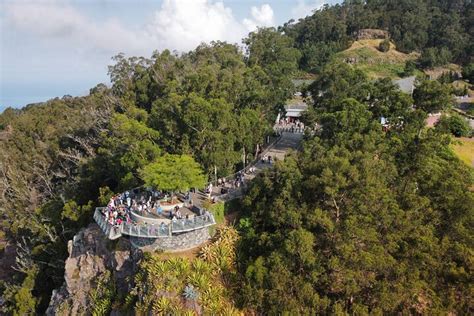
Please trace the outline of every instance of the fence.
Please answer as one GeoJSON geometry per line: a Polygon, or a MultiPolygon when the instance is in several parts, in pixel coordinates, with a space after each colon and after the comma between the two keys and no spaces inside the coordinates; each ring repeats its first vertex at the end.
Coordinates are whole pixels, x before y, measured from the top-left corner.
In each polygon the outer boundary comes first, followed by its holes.
{"type": "Polygon", "coordinates": [[[94,218],[97,223],[106,236],[110,239],[116,239],[124,235],[147,238],[158,238],[171,237],[173,233],[183,233],[211,226],[215,224],[215,220],[212,214],[192,217],[188,219],[181,219],[172,221],[168,224],[164,224],[159,225],[153,224],[127,223],[124,222],[119,225],[112,225],[106,221],[101,211],[104,208],[96,208],[94,215],[94,218]]]}
{"type": "Polygon", "coordinates": [[[120,227],[112,225],[105,220],[104,216],[100,210],[102,208],[96,208],[95,212],[93,217],[96,222],[104,233],[109,239],[116,239],[120,237],[121,236],[120,227]]]}

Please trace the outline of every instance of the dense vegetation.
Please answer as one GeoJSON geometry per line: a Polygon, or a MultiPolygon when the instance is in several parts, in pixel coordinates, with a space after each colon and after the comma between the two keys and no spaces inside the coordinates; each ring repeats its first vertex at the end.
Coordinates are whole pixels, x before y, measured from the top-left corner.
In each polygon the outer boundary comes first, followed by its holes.
{"type": "Polygon", "coordinates": [[[167,51],[154,54],[151,59],[117,56],[109,71],[113,85],[110,89],[101,84],[91,90],[88,97],[55,99],[42,104],[29,106],[21,110],[7,109],[0,117],[0,160],[1,180],[0,184],[3,242],[16,249],[18,262],[15,267],[18,271],[10,282],[3,284],[4,296],[7,302],[2,308],[5,313],[16,311],[20,314],[46,309],[52,290],[62,284],[67,241],[81,228],[91,221],[93,207],[106,203],[111,194],[143,184],[140,173],[144,168],[152,169],[171,154],[189,158],[182,167],[189,165],[189,159],[197,161],[204,170],[205,177],[193,170],[196,179],[187,179],[179,188],[209,180],[208,176],[224,176],[234,172],[242,162],[242,156],[251,161],[269,132],[279,108],[293,92],[291,74],[296,70],[298,53],[289,43],[289,38],[272,29],[263,29],[248,38],[245,55],[237,46],[219,42],[200,46],[187,54],[175,55],[167,51]],[[271,43],[272,51],[265,49],[271,43]]]}
{"type": "MultiPolygon", "coordinates": [[[[153,254],[147,253],[140,263],[138,272],[134,277],[134,287],[127,293],[122,293],[118,291],[108,271],[99,276],[98,286],[90,293],[91,299],[91,306],[88,310],[94,315],[108,315],[113,307],[126,315],[132,311],[139,315],[196,315],[196,313],[210,314],[241,315],[235,306],[234,298],[238,283],[238,277],[236,267],[236,260],[235,245],[239,238],[238,232],[233,227],[221,227],[217,232],[211,244],[202,248],[197,258],[170,257],[157,253],[153,254]]],[[[60,307],[61,315],[68,315],[67,305],[60,307]]]]}
{"type": "Polygon", "coordinates": [[[469,0],[401,0],[397,1],[387,0],[346,0],[341,5],[327,6],[311,15],[297,22],[291,21],[282,26],[281,30],[294,39],[295,47],[299,49],[302,55],[300,62],[300,68],[306,71],[316,72],[338,52],[348,48],[359,30],[370,28],[387,30],[399,50],[406,53],[417,51],[423,53],[419,66],[426,67],[438,66],[451,62],[468,63],[474,54],[474,3],[469,0]]]}
{"type": "MultiPolygon", "coordinates": [[[[450,91],[439,81],[420,81],[412,98],[402,93],[387,79],[369,81],[363,72],[330,62],[335,53],[347,48],[360,28],[387,28],[399,50],[421,52],[420,60],[406,62],[405,73],[413,73],[416,66],[429,67],[453,61],[465,64],[464,77],[472,79],[474,12],[472,1],[410,0],[349,1],[317,11],[310,17],[283,25],[279,31],[264,27],[243,40],[245,53],[238,46],[220,42],[202,45],[187,53],[155,52],[151,58],[116,56],[109,70],[112,86],[98,85],[85,97],[64,97],[18,110],[8,109],[0,115],[0,179],[1,245],[16,249],[15,271],[6,271],[12,276],[1,284],[2,298],[0,313],[21,315],[45,312],[52,290],[62,284],[68,239],[90,222],[93,207],[105,204],[112,193],[143,184],[141,171],[165,164],[170,157],[186,157],[185,165],[201,165],[206,179],[232,174],[246,160],[253,159],[283,103],[295,93],[291,79],[297,70],[318,72],[318,79],[308,89],[315,99],[304,118],[308,126],[321,126],[316,135],[307,135],[302,153],[293,155],[256,179],[244,200],[244,217],[238,226],[242,237],[237,249],[208,248],[208,254],[219,249],[218,262],[203,258],[191,264],[182,260],[166,262],[148,256],[142,263],[143,272],[136,277],[137,287],[123,303],[142,311],[174,312],[194,299],[210,314],[222,308],[234,313],[233,298],[239,308],[274,314],[286,311],[305,313],[431,313],[456,311],[462,314],[472,312],[472,297],[473,219],[472,171],[451,153],[449,133],[465,133],[457,118],[445,119],[434,129],[426,129],[424,123],[427,113],[451,107],[450,91]],[[141,285],[161,291],[176,289],[176,297],[158,299],[141,292],[141,285]],[[389,123],[388,131],[382,132],[381,116],[389,123]]],[[[95,312],[110,311],[114,289],[105,273],[93,294],[95,312]]],[[[200,170],[193,174],[203,183],[200,170]]]]}
{"type": "Polygon", "coordinates": [[[434,314],[452,312],[469,315],[473,307],[471,298],[472,282],[473,235],[471,228],[474,223],[474,195],[469,190],[474,183],[472,169],[461,163],[449,148],[450,138],[440,129],[425,129],[429,93],[423,84],[418,89],[419,98],[415,100],[416,110],[411,110],[412,99],[385,80],[371,82],[347,66],[330,64],[314,87],[323,92],[317,99],[313,116],[322,128],[316,135],[307,137],[302,153],[288,158],[256,179],[244,200],[246,217],[241,220],[242,242],[239,252],[240,271],[245,278],[242,294],[243,304],[264,313],[277,314],[285,311],[302,314],[340,314],[345,312],[357,314],[434,314]],[[379,119],[381,115],[387,117],[390,128],[384,133],[379,119]],[[343,89],[345,85],[351,85],[353,89],[343,89]]]}

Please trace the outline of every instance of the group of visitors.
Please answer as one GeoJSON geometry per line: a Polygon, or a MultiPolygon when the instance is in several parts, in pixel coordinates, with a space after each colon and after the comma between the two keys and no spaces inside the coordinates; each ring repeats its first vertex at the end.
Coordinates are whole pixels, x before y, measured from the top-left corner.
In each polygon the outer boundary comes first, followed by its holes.
{"type": "Polygon", "coordinates": [[[283,131],[295,133],[301,133],[304,131],[305,127],[304,123],[298,120],[299,119],[294,120],[294,121],[287,117],[288,118],[280,119],[280,120],[276,126],[275,126],[278,131],[283,131]]]}
{"type": "Polygon", "coordinates": [[[234,178],[232,179],[220,178],[217,180],[217,184],[221,189],[221,194],[226,193],[229,188],[237,188],[241,187],[244,183],[245,177],[244,173],[242,171],[238,171],[240,172],[236,173],[234,178]]]}
{"type": "MultiPolygon", "coordinates": [[[[193,216],[193,214],[184,210],[178,205],[168,211],[166,215],[171,221],[167,223],[166,220],[156,223],[149,221],[144,221],[141,223],[135,221],[131,213],[135,213],[152,212],[155,214],[163,214],[163,209],[160,203],[160,198],[163,198],[163,194],[158,191],[150,189],[134,189],[111,197],[106,207],[100,209],[103,220],[111,226],[114,230],[118,229],[125,223],[130,225],[123,227],[125,233],[142,235],[157,236],[168,235],[171,231],[172,227],[178,229],[188,229],[213,220],[213,216],[208,210],[198,207],[195,214],[200,216],[193,216]]],[[[192,193],[188,192],[185,197],[189,210],[192,203],[192,193]]],[[[212,189],[212,186],[207,189],[212,189]]]]}
{"type": "Polygon", "coordinates": [[[262,163],[267,163],[272,164],[273,161],[272,156],[268,155],[268,156],[266,155],[262,157],[261,160],[262,163]]]}
{"type": "MultiPolygon", "coordinates": [[[[139,191],[136,188],[135,190],[129,191],[113,196],[103,211],[106,221],[114,225],[120,225],[123,221],[131,222],[130,217],[130,213],[146,214],[146,213],[166,216],[160,201],[167,198],[167,195],[153,189],[148,189],[139,191]]],[[[179,206],[175,206],[174,209],[170,210],[168,215],[169,219],[174,220],[186,218],[189,218],[189,215],[183,216],[179,206]]],[[[188,205],[192,205],[192,200],[191,193],[187,192],[184,198],[188,205]]]]}
{"type": "Polygon", "coordinates": [[[161,206],[160,200],[168,197],[157,190],[149,189],[143,191],[137,192],[132,189],[132,192],[128,191],[117,195],[111,198],[109,202],[108,207],[122,208],[130,212],[131,211],[141,213],[154,213],[160,215],[163,213],[163,209],[161,206]]]}
{"type": "Polygon", "coordinates": [[[115,197],[112,197],[110,201],[107,206],[101,210],[104,217],[105,221],[112,225],[116,227],[120,226],[124,222],[131,223],[130,213],[129,209],[124,207],[118,203],[116,203],[115,197]]]}

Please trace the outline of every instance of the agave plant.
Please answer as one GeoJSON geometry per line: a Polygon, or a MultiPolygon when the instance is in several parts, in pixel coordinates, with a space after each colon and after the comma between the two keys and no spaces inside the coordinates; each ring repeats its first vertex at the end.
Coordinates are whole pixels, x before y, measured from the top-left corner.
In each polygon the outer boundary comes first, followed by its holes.
{"type": "Polygon", "coordinates": [[[210,244],[202,247],[200,251],[199,256],[202,260],[209,261],[209,259],[210,249],[212,248],[211,244],[210,244]]]}
{"type": "Polygon", "coordinates": [[[183,297],[188,300],[197,301],[199,297],[199,293],[197,289],[196,290],[192,284],[187,284],[184,289],[183,293],[183,297]]]}
{"type": "Polygon", "coordinates": [[[153,304],[152,309],[154,314],[170,314],[173,308],[172,300],[167,297],[161,296],[163,297],[158,298],[153,304]]]}
{"type": "Polygon", "coordinates": [[[150,266],[149,270],[152,272],[153,276],[158,277],[162,276],[169,268],[166,262],[162,261],[159,261],[155,262],[151,265],[150,266]]]}
{"type": "Polygon", "coordinates": [[[206,262],[200,259],[197,259],[192,262],[192,270],[197,273],[204,274],[210,274],[212,267],[206,262]]]}
{"type": "Polygon", "coordinates": [[[206,302],[208,306],[209,305],[213,302],[221,302],[223,298],[224,290],[222,286],[218,284],[213,284],[213,286],[206,288],[202,293],[202,300],[206,302]]]}
{"type": "Polygon", "coordinates": [[[210,280],[208,276],[207,275],[194,272],[188,276],[188,282],[194,286],[201,290],[204,290],[210,287],[210,280]]]}
{"type": "Polygon", "coordinates": [[[183,259],[183,258],[174,257],[172,258],[171,258],[166,261],[168,265],[168,269],[167,273],[175,275],[179,277],[183,275],[188,274],[190,268],[190,264],[189,261],[183,259]]]}
{"type": "Polygon", "coordinates": [[[232,306],[226,304],[219,312],[220,315],[225,316],[239,316],[243,314],[240,312],[232,306]]]}
{"type": "Polygon", "coordinates": [[[187,310],[180,312],[180,315],[183,316],[195,316],[197,315],[195,311],[191,310],[187,309],[189,310],[187,310]]]}

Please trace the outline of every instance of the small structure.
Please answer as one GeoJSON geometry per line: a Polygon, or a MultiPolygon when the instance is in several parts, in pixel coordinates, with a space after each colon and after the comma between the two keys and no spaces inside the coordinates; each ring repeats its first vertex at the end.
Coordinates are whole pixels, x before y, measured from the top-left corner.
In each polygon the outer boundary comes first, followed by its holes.
{"type": "Polygon", "coordinates": [[[401,78],[403,79],[393,80],[393,82],[394,84],[399,85],[398,86],[402,92],[412,95],[415,87],[416,76],[409,76],[411,77],[401,78]]]}
{"type": "Polygon", "coordinates": [[[306,111],[308,109],[308,105],[303,101],[296,103],[292,103],[285,105],[285,110],[286,112],[285,117],[289,119],[289,122],[295,122],[295,121],[300,119],[302,112],[306,111]]]}

